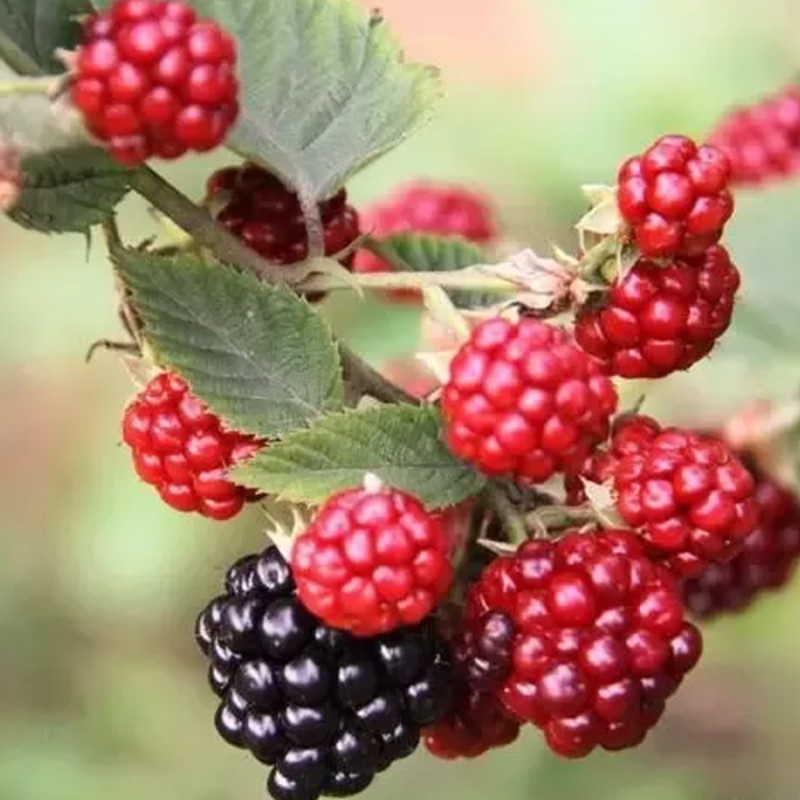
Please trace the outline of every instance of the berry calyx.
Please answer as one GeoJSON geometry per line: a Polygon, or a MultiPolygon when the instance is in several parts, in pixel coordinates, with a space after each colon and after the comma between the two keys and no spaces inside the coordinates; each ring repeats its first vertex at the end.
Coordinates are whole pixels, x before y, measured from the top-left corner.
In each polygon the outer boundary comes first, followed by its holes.
{"type": "Polygon", "coordinates": [[[311,612],[331,626],[364,637],[388,632],[400,626],[416,624],[426,617],[446,595],[454,575],[450,562],[450,545],[443,516],[428,513],[415,497],[388,487],[369,486],[334,494],[320,507],[306,531],[295,540],[292,550],[291,561],[299,598],[311,612]]]}
{"type": "Polygon", "coordinates": [[[220,145],[239,115],[238,93],[239,85],[235,69],[237,57],[235,40],[214,22],[199,18],[190,4],[181,0],[117,0],[106,12],[89,17],[84,25],[84,39],[77,56],[71,89],[72,101],[81,112],[92,135],[105,144],[114,158],[127,165],[138,165],[153,156],[174,160],[189,151],[206,152],[220,145]]]}
{"type": "Polygon", "coordinates": [[[748,465],[756,480],[754,500],[758,513],[758,525],[746,539],[740,552],[728,562],[711,564],[698,577],[682,582],[682,592],[684,601],[691,614],[697,618],[708,619],[727,613],[737,613],[747,608],[759,597],[766,593],[780,589],[790,580],[800,556],[800,504],[792,491],[775,479],[748,465]]]}
{"type": "Polygon", "coordinates": [[[616,496],[616,508],[627,526],[639,530],[653,557],[661,559],[677,574],[686,577],[698,576],[711,562],[723,562],[735,556],[756,525],[758,512],[754,496],[755,485],[752,474],[726,444],[715,437],[676,428],[661,429],[652,419],[630,416],[616,428],[607,454],[594,460],[589,470],[594,480],[610,477],[616,496]]]}
{"type": "Polygon", "coordinates": [[[593,299],[579,311],[575,326],[575,337],[580,346],[600,362],[608,373],[627,378],[657,378],[690,367],[709,353],[730,324],[740,279],[739,273],[723,247],[714,245],[701,255],[678,258],[664,265],[641,259],[598,300],[593,299]]]}
{"type": "Polygon", "coordinates": [[[680,255],[699,255],[719,240],[725,224],[733,213],[734,201],[727,187],[732,171],[727,155],[712,145],[697,146],[689,137],[669,135],[660,138],[641,155],[628,159],[619,170],[617,200],[620,213],[631,230],[632,237],[645,258],[668,258],[680,255]]]}
{"type": "MultiPolygon", "coordinates": [[[[442,236],[459,236],[468,241],[478,244],[488,244],[497,237],[497,229],[492,208],[486,197],[479,193],[462,186],[427,182],[414,182],[401,187],[387,198],[367,209],[363,217],[363,229],[378,237],[407,232],[435,234],[442,236]]],[[[374,273],[391,271],[392,266],[370,251],[358,250],[354,258],[353,271],[357,273],[374,273]]],[[[421,295],[417,290],[391,290],[385,294],[397,300],[419,300],[421,295]]]]}
{"type": "MultiPolygon", "coordinates": [[[[218,201],[217,219],[222,225],[265,259],[276,264],[289,265],[305,261],[309,253],[305,220],[297,194],[284,185],[279,178],[256,164],[245,164],[240,167],[227,167],[212,174],[207,183],[207,202],[218,201]]],[[[325,256],[334,256],[346,250],[360,236],[359,217],[355,209],[347,204],[347,192],[343,189],[318,205],[324,229],[325,256]]],[[[342,263],[348,268],[353,259],[349,255],[342,263]]]]}
{"type": "Polygon", "coordinates": [[[794,85],[751,105],[735,109],[728,114],[711,134],[709,141],[727,155],[732,165],[732,183],[740,185],[757,185],[772,180],[800,174],[800,91],[794,85]]]}
{"type": "Polygon", "coordinates": [[[371,639],[357,639],[340,630],[332,629],[311,615],[297,597],[291,571],[278,550],[272,546],[259,555],[246,556],[235,563],[227,572],[225,593],[211,601],[197,619],[195,640],[209,661],[209,683],[220,701],[214,721],[218,732],[230,745],[246,749],[259,761],[271,768],[266,787],[275,800],[314,800],[321,796],[352,796],[364,790],[378,773],[411,754],[418,746],[421,728],[434,724],[449,712],[452,674],[446,645],[431,621],[371,639]]]}
{"type": "Polygon", "coordinates": [[[588,755],[593,749],[620,750],[638,745],[663,714],[666,702],[699,659],[703,645],[698,630],[686,620],[676,582],[666,569],[648,560],[638,536],[632,531],[617,529],[591,532],[571,530],[556,542],[540,540],[525,542],[513,556],[499,558],[491,564],[468,593],[466,626],[482,626],[487,615],[502,616],[510,627],[510,653],[505,674],[499,677],[494,689],[509,715],[542,729],[549,748],[562,757],[577,758],[588,755]]]}
{"type": "Polygon", "coordinates": [[[129,405],[124,414],[122,429],[125,443],[131,448],[134,467],[141,480],[155,487],[161,497],[170,507],[183,512],[197,512],[206,517],[220,521],[229,519],[237,514],[247,501],[258,499],[253,492],[231,482],[227,476],[228,468],[253,456],[266,444],[251,436],[230,430],[192,394],[184,380],[174,373],[165,372],[154,377],[129,405]]]}
{"type": "Polygon", "coordinates": [[[478,325],[451,363],[449,379],[443,389],[442,408],[445,418],[446,441],[453,452],[488,475],[507,475],[523,482],[542,483],[559,471],[576,471],[594,445],[606,437],[610,418],[616,408],[617,396],[613,385],[591,358],[573,344],[565,331],[531,318],[524,318],[515,323],[503,318],[493,318],[478,325]]]}

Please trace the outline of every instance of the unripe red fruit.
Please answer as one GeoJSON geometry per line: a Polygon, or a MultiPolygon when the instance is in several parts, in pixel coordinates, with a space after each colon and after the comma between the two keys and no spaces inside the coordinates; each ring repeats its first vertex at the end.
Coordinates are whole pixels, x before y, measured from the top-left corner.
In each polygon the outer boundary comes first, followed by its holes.
{"type": "Polygon", "coordinates": [[[669,135],[660,138],[641,155],[628,159],[619,170],[617,199],[621,215],[632,231],[632,236],[645,258],[669,258],[680,255],[699,255],[718,241],[734,207],[733,198],[727,189],[731,168],[726,154],[711,145],[698,146],[685,136],[669,135]]]}
{"type": "Polygon", "coordinates": [[[220,145],[239,115],[238,93],[239,85],[235,70],[237,56],[235,40],[213,22],[200,19],[191,5],[181,0],[117,0],[108,11],[88,18],[84,27],[84,41],[79,49],[71,91],[72,100],[83,115],[88,131],[105,144],[117,160],[128,165],[138,165],[153,156],[169,159],[178,158],[188,151],[206,152],[220,145]]]}
{"type": "Polygon", "coordinates": [[[453,710],[448,716],[422,732],[422,741],[431,754],[443,760],[452,760],[460,758],[472,759],[480,756],[493,749],[498,749],[514,742],[519,737],[520,723],[509,716],[497,698],[492,694],[475,691],[462,686],[455,696],[453,710]]]}
{"type": "Polygon", "coordinates": [[[618,750],[638,745],[663,714],[666,702],[701,656],[702,642],[698,630],[685,620],[676,583],[667,570],[646,558],[638,535],[625,529],[590,532],[567,531],[558,541],[528,541],[512,556],[500,558],[491,564],[468,594],[466,626],[480,626],[487,615],[503,615],[511,622],[513,633],[507,671],[493,689],[511,716],[543,729],[548,746],[562,757],[583,757],[599,746],[607,750],[618,750]]]}
{"type": "Polygon", "coordinates": [[[226,520],[236,515],[246,502],[258,499],[253,492],[229,481],[226,469],[249,458],[266,445],[252,436],[225,429],[220,419],[206,408],[203,403],[190,392],[185,382],[174,373],[161,373],[151,380],[126,409],[123,421],[123,438],[132,451],[134,466],[139,477],[157,489],[162,499],[174,509],[185,512],[195,512],[214,520],[226,520]]]}
{"type": "Polygon", "coordinates": [[[531,318],[514,323],[502,318],[493,318],[478,325],[451,363],[449,379],[443,390],[442,400],[447,444],[454,453],[489,475],[507,475],[524,482],[542,483],[559,471],[576,471],[595,444],[607,436],[609,419],[616,408],[617,396],[611,381],[602,374],[598,365],[570,341],[565,331],[531,318]]]}
{"type": "Polygon", "coordinates": [[[723,246],[714,245],[701,255],[676,259],[664,266],[642,259],[597,302],[593,300],[579,311],[574,334],[579,345],[602,363],[607,373],[628,378],[657,378],[688,368],[707,355],[730,324],[740,277],[723,246]]]}
{"type": "MultiPolygon", "coordinates": [[[[478,244],[488,244],[498,235],[490,202],[481,194],[462,186],[421,182],[414,182],[401,187],[389,197],[367,209],[363,218],[363,229],[373,235],[380,236],[409,232],[434,234],[442,236],[458,236],[478,244]]],[[[359,273],[374,273],[391,271],[391,266],[377,256],[365,250],[356,252],[352,271],[359,273]]],[[[386,294],[397,300],[420,300],[420,293],[414,290],[392,290],[386,294]]]]}
{"type": "Polygon", "coordinates": [[[662,430],[652,419],[631,416],[616,429],[607,455],[592,459],[588,475],[595,480],[611,478],[617,499],[617,509],[627,525],[640,530],[654,558],[662,559],[676,574],[686,577],[698,576],[711,562],[723,562],[735,556],[757,523],[758,509],[754,497],[754,480],[750,472],[729,448],[717,438],[676,428],[662,430]]]}
{"type": "Polygon", "coordinates": [[[747,538],[739,554],[726,563],[709,565],[698,577],[684,582],[682,588],[684,602],[693,616],[705,619],[742,611],[751,605],[759,596],[783,587],[793,574],[800,554],[800,505],[794,493],[776,480],[749,466],[756,478],[754,497],[759,517],[758,525],[747,538]]]}
{"type": "Polygon", "coordinates": [[[800,174],[800,91],[793,85],[752,105],[735,109],[725,117],[711,135],[709,141],[727,155],[732,165],[732,182],[739,185],[761,184],[768,181],[800,174]]]}
{"type": "Polygon", "coordinates": [[[347,490],[331,496],[317,512],[307,530],[294,541],[291,562],[300,600],[315,615],[331,626],[346,630],[357,636],[367,637],[419,622],[427,616],[446,595],[453,577],[449,556],[450,545],[442,516],[428,513],[416,498],[394,489],[373,487],[347,490]]]}
{"type": "MultiPolygon", "coordinates": [[[[241,167],[227,167],[212,174],[207,183],[207,202],[220,201],[221,205],[216,215],[219,222],[262,257],[276,264],[291,265],[305,260],[309,253],[304,215],[297,195],[283,184],[279,178],[256,164],[246,164],[241,167]]],[[[325,255],[334,256],[347,249],[359,235],[359,218],[355,209],[347,205],[347,192],[343,189],[318,205],[324,231],[325,255]]],[[[342,262],[348,267],[352,260],[352,255],[342,262]]]]}

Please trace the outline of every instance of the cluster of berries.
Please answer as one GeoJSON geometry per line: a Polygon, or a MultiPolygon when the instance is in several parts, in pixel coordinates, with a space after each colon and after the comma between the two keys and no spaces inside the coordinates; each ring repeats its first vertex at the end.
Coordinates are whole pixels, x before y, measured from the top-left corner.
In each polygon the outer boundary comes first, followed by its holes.
{"type": "MultiPolygon", "coordinates": [[[[473,758],[513,742],[526,723],[539,728],[552,751],[567,758],[583,757],[598,747],[613,751],[639,745],[702,653],[702,635],[688,617],[704,618],[745,607],[761,592],[784,584],[800,554],[800,505],[792,493],[717,436],[662,426],[643,415],[614,417],[619,399],[611,376],[654,378],[688,368],[709,353],[730,323],[740,275],[719,240],[734,207],[729,182],[750,183],[800,170],[800,93],[792,88],[758,106],[734,113],[702,147],[683,136],[665,136],[620,167],[615,197],[622,225],[614,234],[620,247],[636,247],[639,260],[578,309],[573,332],[529,316],[488,318],[476,325],[453,359],[440,397],[445,439],[452,452],[488,477],[516,483],[523,493],[560,475],[569,489],[567,501],[579,503],[584,479],[607,485],[614,505],[602,519],[576,527],[568,522],[543,539],[532,521],[530,539],[501,558],[467,551],[473,513],[490,514],[481,505],[432,513],[408,493],[372,481],[329,497],[284,557],[275,546],[237,561],[227,572],[224,591],[197,618],[196,641],[209,661],[209,683],[220,701],[214,722],[221,737],[270,767],[266,788],[278,800],[357,795],[394,762],[423,745],[440,759],[473,758]],[[449,607],[456,553],[478,570],[459,569],[461,606],[449,607]]],[[[211,149],[222,142],[239,115],[235,44],[229,35],[181,0],[118,0],[107,12],[91,16],[72,66],[71,97],[95,137],[126,165],[211,149]]],[[[228,427],[173,372],[153,378],[126,409],[122,431],[137,473],[174,509],[226,521],[260,495],[232,481],[228,471],[269,444],[228,427]]],[[[263,167],[248,163],[219,170],[209,178],[205,202],[221,224],[269,262],[290,265],[307,259],[310,245],[298,195],[263,167]]],[[[376,236],[413,232],[459,237],[489,247],[497,242],[497,224],[484,197],[462,188],[415,182],[363,215],[363,229],[376,236]]],[[[358,273],[392,269],[369,251],[354,251],[362,226],[343,189],[319,204],[325,252],[358,273]]]]}

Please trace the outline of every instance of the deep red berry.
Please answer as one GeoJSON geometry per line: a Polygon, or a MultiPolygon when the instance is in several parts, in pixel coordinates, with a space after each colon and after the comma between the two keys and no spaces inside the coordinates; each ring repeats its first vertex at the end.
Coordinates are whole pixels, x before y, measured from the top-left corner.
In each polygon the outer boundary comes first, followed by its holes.
{"type": "Polygon", "coordinates": [[[174,160],[188,151],[206,152],[220,145],[237,118],[239,85],[235,70],[237,56],[235,40],[213,22],[200,19],[191,5],[181,0],[119,0],[106,12],[90,17],[85,23],[83,43],[79,50],[71,91],[72,100],[83,115],[87,127],[95,137],[105,143],[113,156],[124,164],[136,165],[153,156],[174,160]]]}
{"type": "Polygon", "coordinates": [[[318,511],[308,528],[293,544],[291,561],[300,599],[311,612],[331,626],[365,637],[387,632],[400,626],[415,624],[430,614],[449,589],[453,574],[449,558],[450,545],[442,516],[428,513],[414,497],[394,489],[371,487],[342,491],[330,497],[318,511]]]}
{"type": "Polygon", "coordinates": [[[493,689],[511,715],[542,729],[549,747],[563,757],[583,757],[598,746],[610,751],[636,746],[661,717],[666,702],[698,660],[702,646],[699,632],[686,620],[675,581],[667,570],[646,558],[638,535],[628,530],[569,531],[557,541],[527,541],[515,555],[494,560],[468,594],[466,626],[481,626],[488,615],[500,615],[509,620],[513,631],[508,669],[493,689]]]}
{"type": "Polygon", "coordinates": [[[628,378],[655,378],[688,368],[709,353],[730,324],[736,293],[740,283],[739,273],[723,247],[715,245],[699,256],[676,259],[664,266],[642,259],[597,302],[593,300],[579,312],[574,333],[579,345],[602,363],[608,373],[628,378]]]}
{"type": "Polygon", "coordinates": [[[709,565],[698,577],[684,582],[682,589],[685,604],[695,617],[706,618],[743,610],[764,593],[778,589],[785,585],[793,573],[800,554],[800,505],[794,493],[775,479],[761,473],[748,464],[757,479],[754,496],[759,518],[758,525],[747,538],[740,553],[727,563],[709,565]]]}
{"type": "Polygon", "coordinates": [[[732,165],[732,182],[739,185],[758,184],[800,173],[800,90],[791,86],[750,106],[735,109],[726,116],[711,135],[709,141],[727,155],[732,165]]]}
{"type": "Polygon", "coordinates": [[[454,708],[448,716],[422,732],[422,740],[428,751],[438,758],[449,760],[460,758],[472,759],[482,755],[492,749],[497,749],[513,743],[519,737],[520,723],[509,716],[497,698],[492,694],[471,690],[462,685],[454,698],[454,708]]]}
{"type": "Polygon", "coordinates": [[[608,453],[593,460],[594,479],[611,477],[620,515],[628,526],[640,530],[653,556],[664,560],[675,573],[687,577],[698,576],[711,562],[725,562],[736,554],[756,525],[758,512],[754,496],[754,481],[751,473],[726,445],[717,438],[676,428],[661,430],[654,420],[628,417],[617,429],[608,453]]]}
{"type": "Polygon", "coordinates": [[[727,189],[731,167],[726,155],[711,144],[698,147],[690,138],[670,134],[660,138],[641,155],[628,159],[618,171],[618,204],[621,215],[632,230],[633,238],[645,258],[668,258],[680,255],[698,255],[717,242],[734,208],[733,198],[727,189]]]}
{"type": "Polygon", "coordinates": [[[189,390],[185,382],[174,373],[161,373],[154,378],[126,409],[123,421],[123,438],[132,451],[134,467],[143,481],[156,487],[162,499],[174,509],[185,512],[196,512],[215,520],[227,520],[239,512],[246,501],[256,499],[252,492],[231,482],[226,475],[227,468],[251,457],[265,445],[251,436],[225,429],[220,419],[208,410],[189,390]]]}
{"type": "MultiPolygon", "coordinates": [[[[222,202],[216,217],[227,229],[264,258],[276,264],[292,265],[308,258],[307,234],[304,217],[297,195],[284,185],[277,176],[254,164],[246,164],[241,167],[227,167],[216,172],[208,179],[206,202],[222,202]]],[[[319,209],[324,229],[325,255],[334,256],[347,249],[360,234],[358,213],[347,202],[346,190],[342,189],[335,195],[319,204],[319,209]]],[[[352,255],[342,260],[346,267],[351,263],[352,255]]]]}
{"type": "MultiPolygon", "coordinates": [[[[498,234],[490,204],[482,194],[462,186],[424,182],[414,182],[401,187],[385,200],[374,205],[365,212],[363,222],[364,230],[376,236],[385,236],[398,233],[411,232],[435,234],[443,236],[459,236],[471,242],[482,244],[490,243],[498,234]]],[[[391,266],[377,256],[362,249],[356,253],[353,265],[354,273],[372,273],[391,271],[391,266]]],[[[420,293],[413,290],[394,290],[388,293],[394,299],[419,299],[420,293]]]]}
{"type": "Polygon", "coordinates": [[[442,406],[446,421],[446,439],[452,451],[487,474],[513,476],[520,481],[541,483],[559,471],[574,471],[587,455],[592,446],[607,435],[609,418],[616,408],[617,396],[611,381],[601,373],[597,364],[571,342],[565,331],[530,318],[514,323],[502,318],[493,318],[478,325],[451,363],[449,380],[443,389],[442,406]]]}

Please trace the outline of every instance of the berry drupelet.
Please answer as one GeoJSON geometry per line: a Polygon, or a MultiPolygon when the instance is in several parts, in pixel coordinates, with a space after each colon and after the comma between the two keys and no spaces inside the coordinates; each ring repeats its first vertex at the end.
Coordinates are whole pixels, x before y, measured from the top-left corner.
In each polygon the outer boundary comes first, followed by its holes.
{"type": "Polygon", "coordinates": [[[415,498],[405,493],[377,484],[362,488],[347,490],[331,496],[317,512],[306,531],[293,542],[291,561],[300,599],[309,610],[331,626],[347,630],[357,636],[372,636],[405,625],[415,624],[427,617],[448,591],[453,575],[450,559],[451,544],[444,515],[428,513],[415,498]]]}
{"type": "Polygon", "coordinates": [[[710,136],[709,141],[727,155],[732,165],[732,183],[739,185],[755,185],[800,174],[800,89],[790,86],[777,93],[749,106],[735,109],[726,116],[710,136]]]}
{"type": "Polygon", "coordinates": [[[575,326],[576,341],[588,353],[597,359],[608,373],[627,378],[658,378],[690,367],[709,353],[730,324],[740,279],[739,273],[723,247],[714,245],[701,255],[675,259],[664,265],[640,259],[629,272],[612,286],[606,295],[592,300],[579,311],[575,326]]]}
{"type": "Polygon", "coordinates": [[[451,363],[449,380],[444,387],[442,397],[446,441],[453,452],[488,475],[505,475],[526,483],[542,483],[559,471],[575,471],[595,444],[606,437],[610,418],[616,408],[617,396],[613,385],[592,359],[572,343],[564,330],[531,318],[524,318],[517,323],[501,318],[493,318],[478,325],[451,363]]]}
{"type": "Polygon", "coordinates": [[[586,476],[598,482],[610,482],[615,493],[617,509],[625,524],[640,531],[652,557],[664,561],[678,576],[697,577],[711,562],[724,562],[736,555],[757,523],[758,510],[754,495],[754,482],[752,474],[726,444],[716,437],[677,428],[662,429],[653,419],[631,414],[616,422],[608,451],[593,455],[586,467],[586,476]]]}
{"type": "Polygon", "coordinates": [[[72,100],[83,115],[88,129],[97,139],[106,144],[112,156],[124,164],[136,165],[153,156],[169,159],[178,158],[188,151],[204,152],[219,146],[238,117],[238,81],[235,70],[237,56],[235,40],[213,22],[200,19],[190,4],[181,0],[118,0],[106,12],[88,17],[84,27],[84,39],[77,55],[71,89],[72,100]]]}
{"type": "Polygon", "coordinates": [[[684,601],[691,614],[699,618],[708,619],[727,613],[737,613],[747,608],[761,595],[782,588],[789,580],[794,572],[800,553],[800,505],[794,493],[780,482],[757,469],[743,456],[756,480],[754,497],[759,523],[745,541],[739,554],[726,563],[711,564],[697,577],[683,582],[682,589],[684,601]]]}
{"type": "Polygon", "coordinates": [[[493,694],[470,689],[465,685],[460,685],[455,694],[454,707],[450,714],[434,725],[423,731],[422,739],[425,746],[432,755],[444,760],[454,760],[459,758],[472,759],[483,755],[489,751],[510,745],[518,738],[521,724],[509,716],[498,699],[493,694]]]}
{"type": "Polygon", "coordinates": [[[643,256],[647,258],[669,258],[680,255],[700,255],[719,240],[725,224],[733,213],[734,203],[727,186],[731,175],[731,166],[726,154],[711,145],[698,146],[685,136],[669,135],[660,138],[641,155],[628,159],[619,170],[617,199],[620,212],[643,256]]]}
{"type": "Polygon", "coordinates": [[[330,628],[311,615],[298,600],[290,568],[275,547],[270,547],[259,555],[248,556],[235,563],[227,573],[225,594],[215,598],[197,618],[196,642],[210,661],[209,678],[212,689],[222,699],[214,719],[219,733],[229,744],[248,749],[255,758],[271,767],[266,787],[275,800],[314,800],[322,795],[351,796],[365,790],[377,773],[416,750],[421,728],[435,723],[450,711],[451,669],[446,647],[431,621],[371,639],[356,639],[344,632],[330,628]]]}
{"type": "MultiPolygon", "coordinates": [[[[283,184],[279,178],[256,164],[246,164],[240,167],[229,167],[212,174],[207,183],[207,202],[213,202],[219,206],[216,215],[219,222],[265,259],[277,264],[289,265],[301,262],[308,257],[308,245],[304,216],[297,195],[283,184]]],[[[347,192],[343,189],[318,205],[324,229],[325,255],[332,256],[344,251],[359,235],[359,218],[355,209],[347,205],[347,192]]],[[[351,263],[349,257],[344,264],[351,263]]]]}
{"type": "Polygon", "coordinates": [[[140,478],[157,489],[164,502],[178,511],[195,512],[214,520],[226,520],[236,515],[246,502],[257,499],[253,492],[230,481],[226,474],[228,468],[249,458],[265,445],[254,437],[225,429],[220,419],[206,408],[203,403],[190,392],[185,382],[177,374],[165,372],[158,375],[138,394],[126,409],[123,420],[123,439],[132,451],[134,467],[140,478]]]}
{"type": "Polygon", "coordinates": [[[670,572],[646,558],[639,536],[628,530],[583,531],[568,531],[557,542],[540,540],[525,542],[515,555],[494,560],[468,594],[465,626],[481,631],[489,617],[502,621],[502,641],[508,641],[504,672],[494,675],[494,691],[512,717],[542,729],[549,747],[561,757],[582,758],[598,746],[607,750],[620,750],[638,745],[663,714],[666,702],[700,657],[702,645],[698,630],[685,619],[677,585],[670,572]]]}

